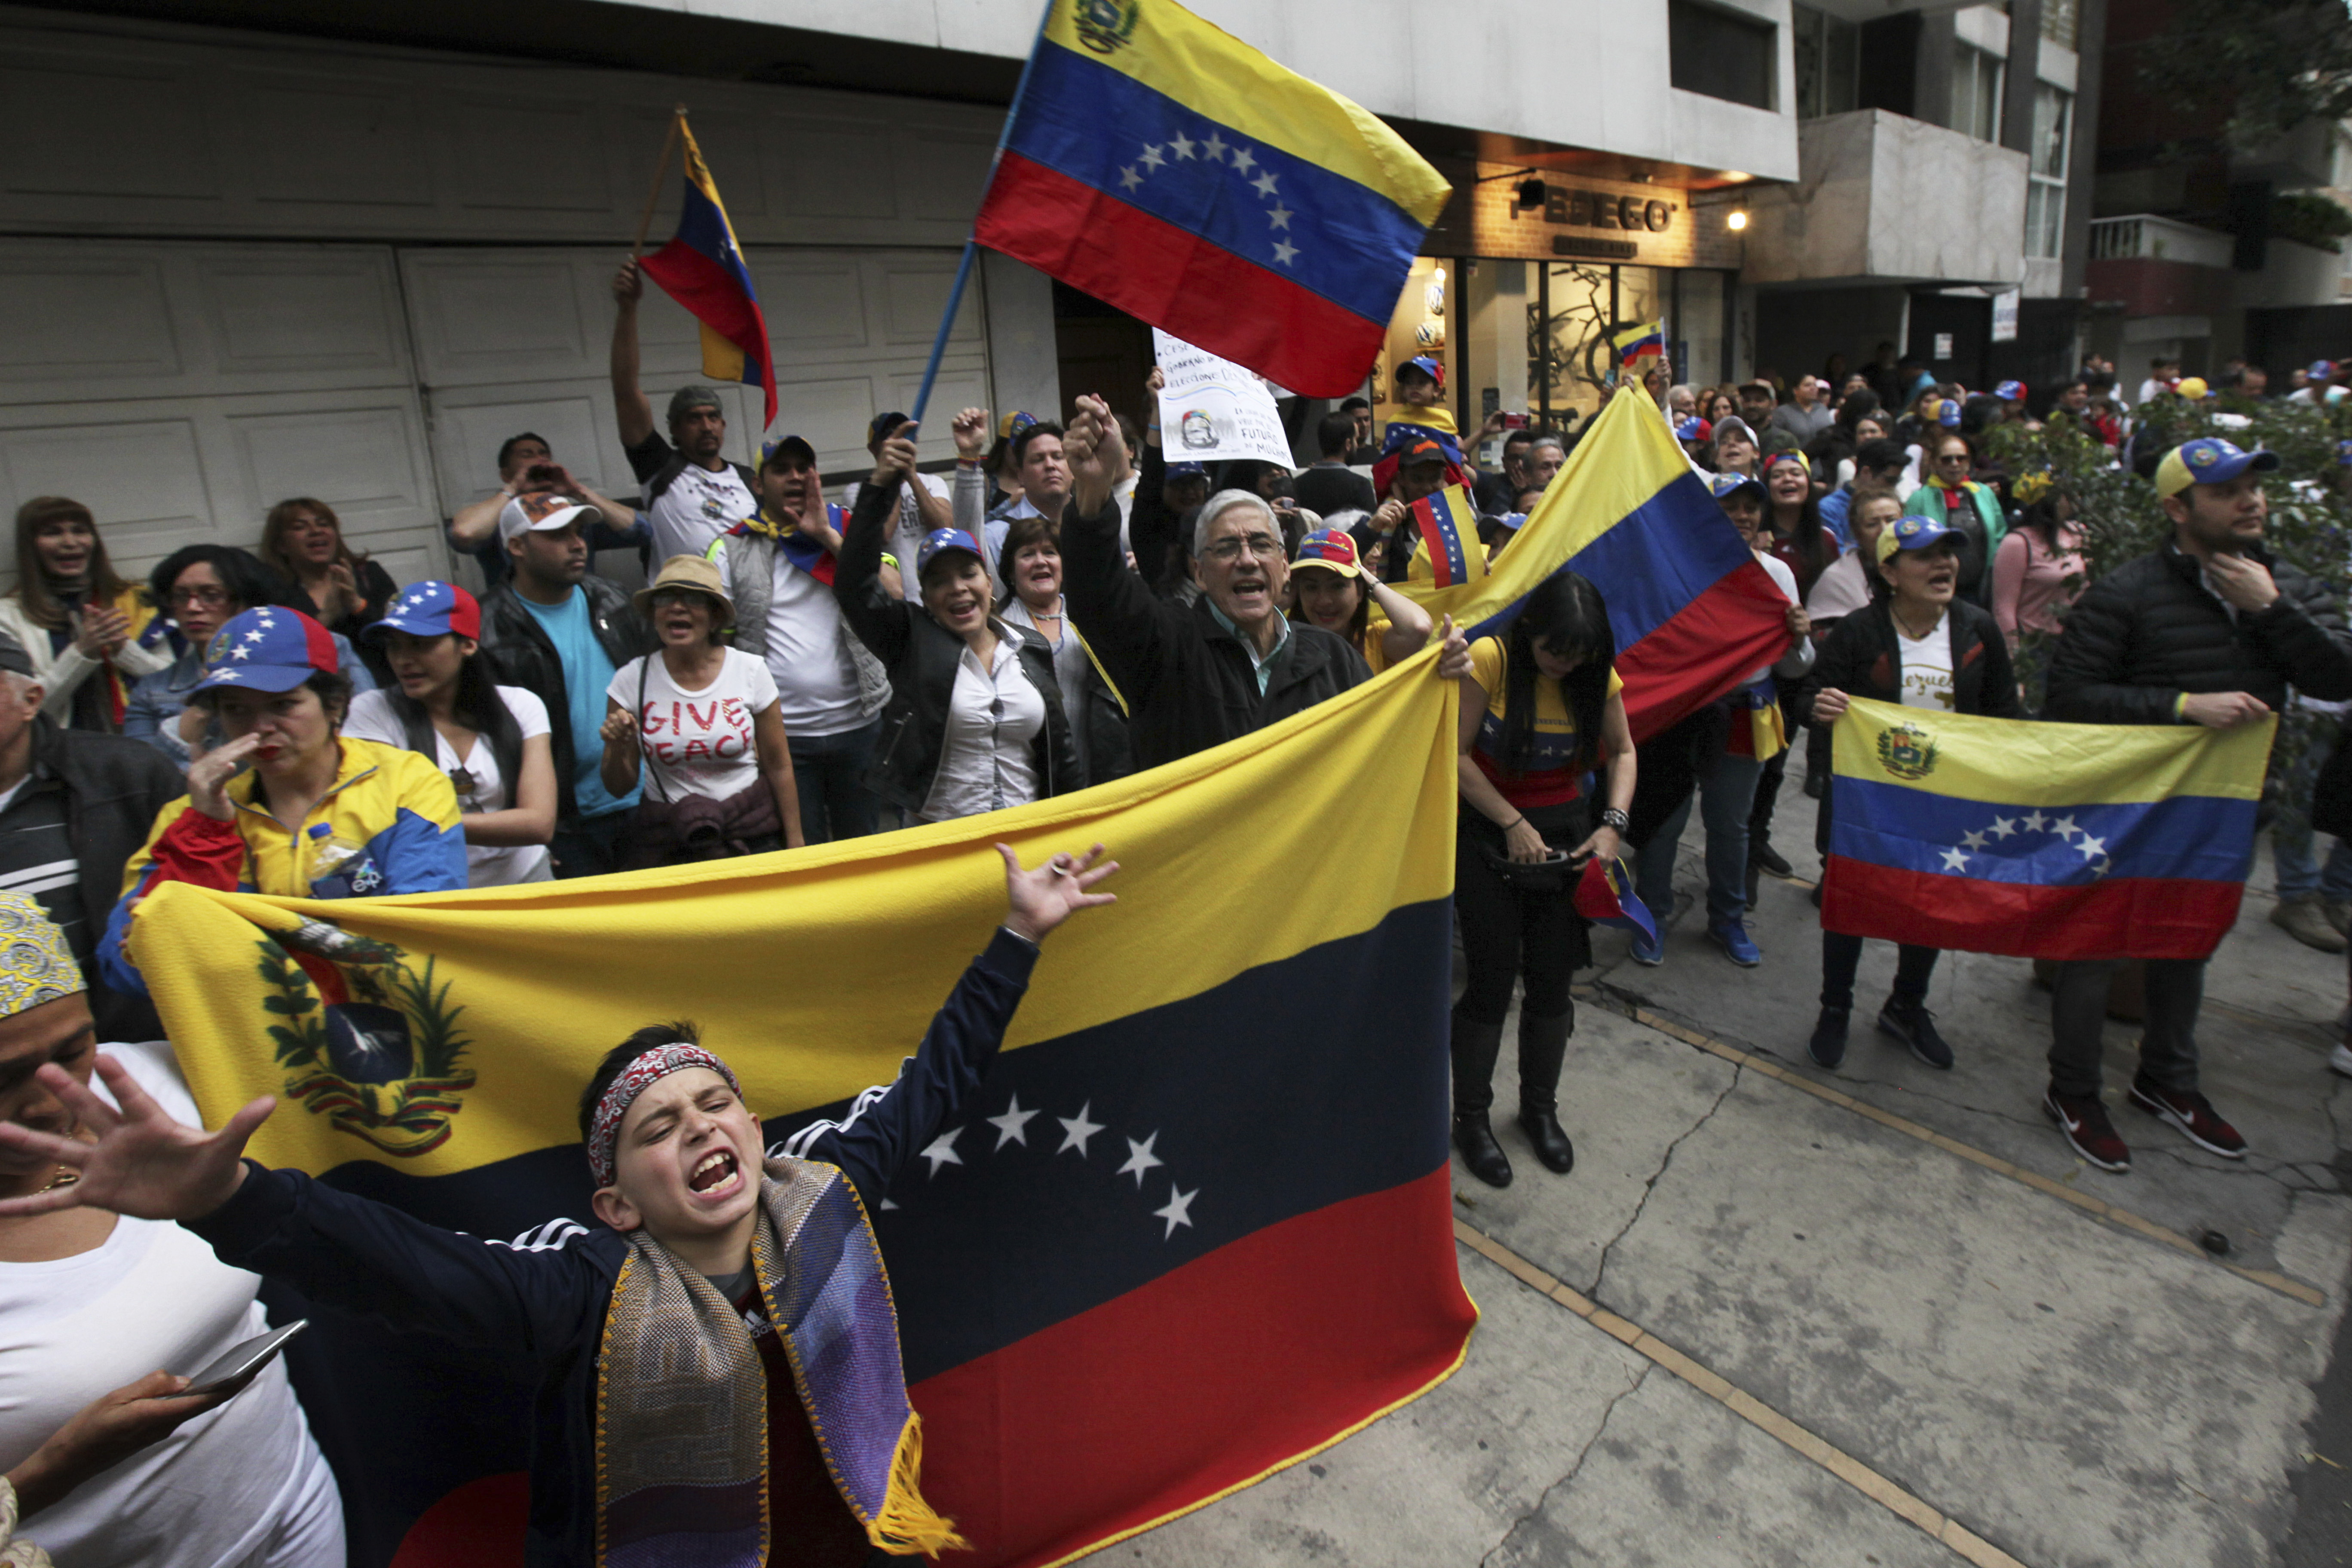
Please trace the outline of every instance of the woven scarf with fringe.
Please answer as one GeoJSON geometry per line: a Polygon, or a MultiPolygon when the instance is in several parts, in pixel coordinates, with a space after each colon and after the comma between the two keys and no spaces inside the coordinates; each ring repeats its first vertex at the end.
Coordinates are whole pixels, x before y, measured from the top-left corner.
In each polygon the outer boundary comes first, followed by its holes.
{"type": "MultiPolygon", "coordinates": [[[[596,1561],[601,1568],[642,1568],[688,1562],[715,1568],[761,1568],[771,1550],[765,1379],[751,1329],[709,1281],[637,1230],[613,1290],[599,1362],[595,1425],[597,1509],[596,1561]]],[[[798,1394],[836,1487],[874,1545],[898,1556],[934,1552],[966,1543],[919,1496],[920,1421],[907,1399],[892,1295],[879,1252],[855,1187],[833,1165],[779,1157],[766,1161],[751,1258],[769,1321],[783,1338],[798,1394]]]]}

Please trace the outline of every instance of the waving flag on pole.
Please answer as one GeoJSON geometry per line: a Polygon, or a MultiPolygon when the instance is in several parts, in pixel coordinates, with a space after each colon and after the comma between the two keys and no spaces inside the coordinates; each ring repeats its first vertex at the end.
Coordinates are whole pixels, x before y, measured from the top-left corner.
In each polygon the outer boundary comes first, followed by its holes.
{"type": "Polygon", "coordinates": [[[764,392],[763,429],[776,418],[777,396],[772,351],[754,286],[715,184],[681,111],[675,121],[685,158],[685,186],[677,229],[667,244],[642,259],[642,270],[700,321],[703,373],[713,380],[761,386],[764,392]]]}
{"type": "Polygon", "coordinates": [[[2054,959],[2204,959],[2234,922],[2252,861],[2256,809],[2276,719],[2222,731],[2194,726],[2115,726],[2043,723],[1958,715],[1855,699],[1833,731],[1834,774],[1822,913],[1823,929],[1951,950],[2054,959]]]}
{"type": "Polygon", "coordinates": [[[974,229],[976,240],[1307,396],[1340,396],[1356,390],[1379,351],[1414,255],[1449,193],[1445,180],[1386,125],[1355,103],[1278,65],[1170,0],[1053,0],[974,229]]]}

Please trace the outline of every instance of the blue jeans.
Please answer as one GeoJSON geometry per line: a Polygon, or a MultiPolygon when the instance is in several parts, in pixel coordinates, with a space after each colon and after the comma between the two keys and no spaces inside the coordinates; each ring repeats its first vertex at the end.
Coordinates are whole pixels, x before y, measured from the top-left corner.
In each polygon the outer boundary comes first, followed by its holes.
{"type": "Polygon", "coordinates": [[[2290,713],[2288,722],[2303,720],[2304,750],[2283,779],[2281,795],[2272,827],[2277,896],[2284,901],[2318,893],[2329,900],[2352,901],[2352,845],[2340,838],[2335,841],[2323,867],[2317,859],[2310,815],[2316,780],[2334,747],[2336,729],[2334,722],[2312,723],[2310,714],[2290,713]]]}
{"type": "MultiPolygon", "coordinates": [[[[1749,817],[1762,765],[1754,758],[1726,754],[1716,757],[1712,773],[1699,780],[1696,793],[1706,834],[1706,900],[1709,924],[1714,926],[1740,920],[1745,912],[1749,817]]],[[[1687,796],[1640,852],[1636,878],[1636,892],[1662,926],[1672,909],[1672,881],[1678,840],[1691,816],[1692,803],[1687,796]]]]}
{"type": "Polygon", "coordinates": [[[862,781],[872,764],[882,721],[878,719],[856,729],[822,736],[793,735],[788,742],[794,771],[804,842],[811,845],[871,835],[877,830],[877,801],[862,781]]]}

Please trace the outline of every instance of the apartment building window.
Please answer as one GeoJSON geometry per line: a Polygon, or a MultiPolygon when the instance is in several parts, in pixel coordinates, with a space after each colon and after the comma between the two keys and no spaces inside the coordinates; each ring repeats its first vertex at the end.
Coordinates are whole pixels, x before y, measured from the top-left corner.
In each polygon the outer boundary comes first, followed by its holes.
{"type": "Polygon", "coordinates": [[[1998,142],[2000,137],[2001,83],[2005,61],[1987,51],[1964,43],[1956,46],[1951,90],[1952,128],[1982,141],[1998,142]]]}
{"type": "Polygon", "coordinates": [[[2025,250],[2030,257],[2058,258],[2062,253],[2072,110],[2071,95],[2045,83],[2036,83],[2030,157],[2025,250]]]}
{"type": "Polygon", "coordinates": [[[1745,13],[1718,8],[1692,0],[1669,0],[1670,77],[1672,87],[1766,110],[1772,108],[1772,89],[1777,63],[1777,26],[1745,13]]]}
{"type": "Polygon", "coordinates": [[[2059,47],[2071,50],[2078,48],[2080,21],[2079,0],[2043,0],[2041,15],[2041,35],[2059,47]]]}
{"type": "Polygon", "coordinates": [[[1792,39],[1798,117],[1807,119],[1852,111],[1858,104],[1860,27],[1816,7],[1800,3],[1792,5],[1792,39]]]}

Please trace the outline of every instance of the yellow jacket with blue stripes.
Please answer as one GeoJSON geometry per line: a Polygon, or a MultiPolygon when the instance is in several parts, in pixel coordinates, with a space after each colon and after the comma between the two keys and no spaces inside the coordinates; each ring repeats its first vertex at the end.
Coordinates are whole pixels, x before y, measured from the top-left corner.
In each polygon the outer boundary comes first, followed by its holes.
{"type": "Polygon", "coordinates": [[[342,736],[337,779],[296,832],[279,822],[255,797],[258,779],[250,772],[231,782],[226,790],[235,816],[225,823],[198,811],[184,795],[161,810],[146,844],[126,865],[123,890],[100,944],[99,963],[109,984],[143,995],[147,987],[124,951],[132,908],[160,880],[180,880],[219,889],[319,899],[378,896],[465,888],[468,884],[466,848],[453,786],[433,761],[418,752],[342,736]]]}

